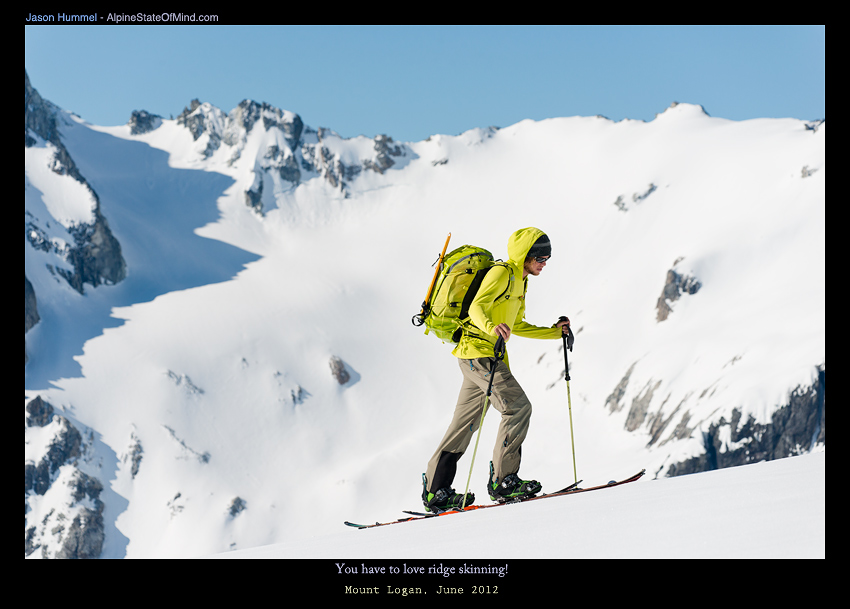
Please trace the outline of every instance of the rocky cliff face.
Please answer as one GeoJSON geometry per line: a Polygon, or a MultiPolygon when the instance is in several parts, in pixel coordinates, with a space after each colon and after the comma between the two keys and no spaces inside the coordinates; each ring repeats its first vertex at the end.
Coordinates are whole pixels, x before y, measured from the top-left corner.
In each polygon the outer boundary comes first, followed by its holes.
{"type": "MultiPolygon", "coordinates": [[[[32,86],[25,71],[25,148],[42,147],[50,151],[48,165],[50,171],[60,176],[68,176],[87,190],[93,203],[89,219],[84,222],[69,221],[55,218],[36,218],[27,212],[25,219],[25,236],[32,247],[55,256],[57,260],[57,265],[50,265],[51,270],[62,277],[78,292],[83,293],[85,284],[95,287],[104,284],[116,284],[126,277],[126,265],[121,252],[121,246],[110,230],[107,220],[101,212],[98,196],[82,175],[62,142],[58,121],[58,108],[42,98],[32,86]],[[59,238],[50,225],[54,223],[59,224],[66,230],[59,238]]],[[[26,323],[25,334],[40,319],[37,310],[37,297],[29,280],[25,277],[26,323]]],[[[26,189],[32,188],[27,179],[26,189]]],[[[28,359],[25,351],[25,364],[28,359]]]]}
{"type": "MultiPolygon", "coordinates": [[[[37,302],[34,290],[29,280],[25,276],[25,333],[38,323],[40,319],[37,308],[37,302]]],[[[25,346],[25,364],[28,359],[25,346]]]]}
{"type": "MultiPolygon", "coordinates": [[[[745,417],[740,408],[733,409],[729,418],[723,417],[709,424],[707,430],[701,425],[702,421],[694,420],[688,407],[688,396],[671,410],[665,410],[669,396],[653,409],[652,403],[662,381],[650,379],[634,396],[625,419],[625,429],[632,431],[644,430],[649,436],[648,446],[662,446],[667,443],[697,437],[702,439],[703,453],[679,463],[664,464],[663,475],[670,477],[804,454],[819,445],[825,446],[825,366],[817,366],[817,381],[809,386],[799,386],[790,392],[786,404],[778,404],[768,423],[760,423],[751,415],[745,417]]],[[[624,398],[636,364],[632,364],[607,400],[606,407],[611,413],[620,412],[626,405],[624,398]]]]}
{"type": "Polygon", "coordinates": [[[126,265],[122,256],[120,244],[111,232],[106,218],[102,215],[98,196],[80,172],[61,140],[57,119],[58,109],[51,103],[43,99],[31,85],[25,71],[25,147],[49,146],[54,150],[50,170],[57,174],[69,176],[81,184],[89,191],[94,202],[90,222],[66,223],[65,227],[74,241],[68,244],[59,244],[46,239],[44,228],[36,225],[29,218],[27,222],[27,238],[33,246],[46,251],[50,250],[71,264],[73,271],[59,270],[60,274],[80,293],[84,293],[84,283],[93,286],[119,283],[126,275],[126,265]]]}
{"type": "Polygon", "coordinates": [[[76,466],[86,450],[83,435],[66,417],[56,414],[52,405],[37,397],[26,404],[25,441],[26,448],[25,469],[25,556],[38,552],[42,558],[98,558],[102,550],[104,538],[103,503],[100,498],[103,487],[101,481],[85,473],[76,466]],[[52,507],[43,509],[43,503],[52,507]]]}
{"type": "Polygon", "coordinates": [[[769,423],[758,423],[753,416],[743,417],[740,409],[734,409],[729,421],[724,417],[709,426],[707,431],[702,432],[705,453],[687,460],[667,467],[667,476],[675,476],[794,456],[807,453],[817,445],[825,445],[825,369],[819,366],[817,382],[807,387],[798,387],[790,393],[788,401],[774,412],[769,423]]]}

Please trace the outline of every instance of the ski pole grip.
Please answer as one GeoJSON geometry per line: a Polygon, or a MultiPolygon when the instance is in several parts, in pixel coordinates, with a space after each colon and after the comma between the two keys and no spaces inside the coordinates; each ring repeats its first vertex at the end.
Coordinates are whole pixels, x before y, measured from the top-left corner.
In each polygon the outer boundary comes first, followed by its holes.
{"type": "MultiPolygon", "coordinates": [[[[574,340],[574,336],[570,327],[567,325],[567,334],[564,335],[564,339],[565,347],[572,351],[574,340]]],[[[568,321],[568,318],[565,316],[561,316],[558,321],[568,321]]]]}
{"type": "Polygon", "coordinates": [[[501,336],[499,336],[495,344],[494,349],[494,356],[499,360],[503,360],[505,356],[506,351],[504,338],[501,336]]]}
{"type": "MultiPolygon", "coordinates": [[[[572,351],[573,336],[570,328],[567,325],[568,334],[562,334],[563,347],[565,367],[565,379],[567,383],[568,395],[569,397],[569,385],[570,377],[569,372],[568,351],[572,351]]],[[[567,320],[567,317],[561,316],[558,321],[567,320]]]]}

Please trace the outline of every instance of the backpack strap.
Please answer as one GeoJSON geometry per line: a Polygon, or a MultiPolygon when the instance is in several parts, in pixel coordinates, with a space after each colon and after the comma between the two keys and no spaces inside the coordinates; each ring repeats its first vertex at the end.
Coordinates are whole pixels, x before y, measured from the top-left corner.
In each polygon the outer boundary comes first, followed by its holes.
{"type": "Polygon", "coordinates": [[[498,300],[509,291],[514,278],[512,270],[508,264],[502,262],[498,262],[491,266],[478,271],[472,281],[462,302],[458,320],[462,324],[455,332],[452,337],[455,342],[459,341],[465,330],[467,325],[466,321],[469,316],[469,309],[481,285],[486,274],[496,266],[501,266],[507,268],[509,272],[509,280],[506,288],[494,301],[498,300]]]}

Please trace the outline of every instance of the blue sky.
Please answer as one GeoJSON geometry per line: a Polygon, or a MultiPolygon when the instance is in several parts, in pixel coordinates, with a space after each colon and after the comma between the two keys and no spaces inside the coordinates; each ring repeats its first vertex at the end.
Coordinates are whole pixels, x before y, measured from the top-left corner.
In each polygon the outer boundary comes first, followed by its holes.
{"type": "Polygon", "coordinates": [[[246,98],[296,112],[310,127],[328,127],[347,137],[385,133],[399,141],[418,141],[438,133],[455,135],[473,127],[508,126],[522,120],[581,115],[650,120],[674,101],[702,104],[710,115],[737,120],[766,117],[825,118],[825,26],[655,26],[424,26],[119,26],[25,26],[25,66],[33,86],[47,99],[97,125],[125,124],[134,109],[144,109],[166,117],[177,116],[194,97],[211,103],[228,112],[246,98]]]}

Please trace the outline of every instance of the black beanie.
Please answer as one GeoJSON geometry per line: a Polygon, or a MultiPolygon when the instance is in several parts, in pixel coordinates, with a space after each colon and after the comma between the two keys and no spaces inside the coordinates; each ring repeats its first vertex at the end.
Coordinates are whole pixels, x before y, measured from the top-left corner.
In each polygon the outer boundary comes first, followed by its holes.
{"type": "Polygon", "coordinates": [[[527,258],[547,256],[551,256],[551,246],[550,241],[547,235],[543,234],[534,242],[527,255],[527,258]]]}

